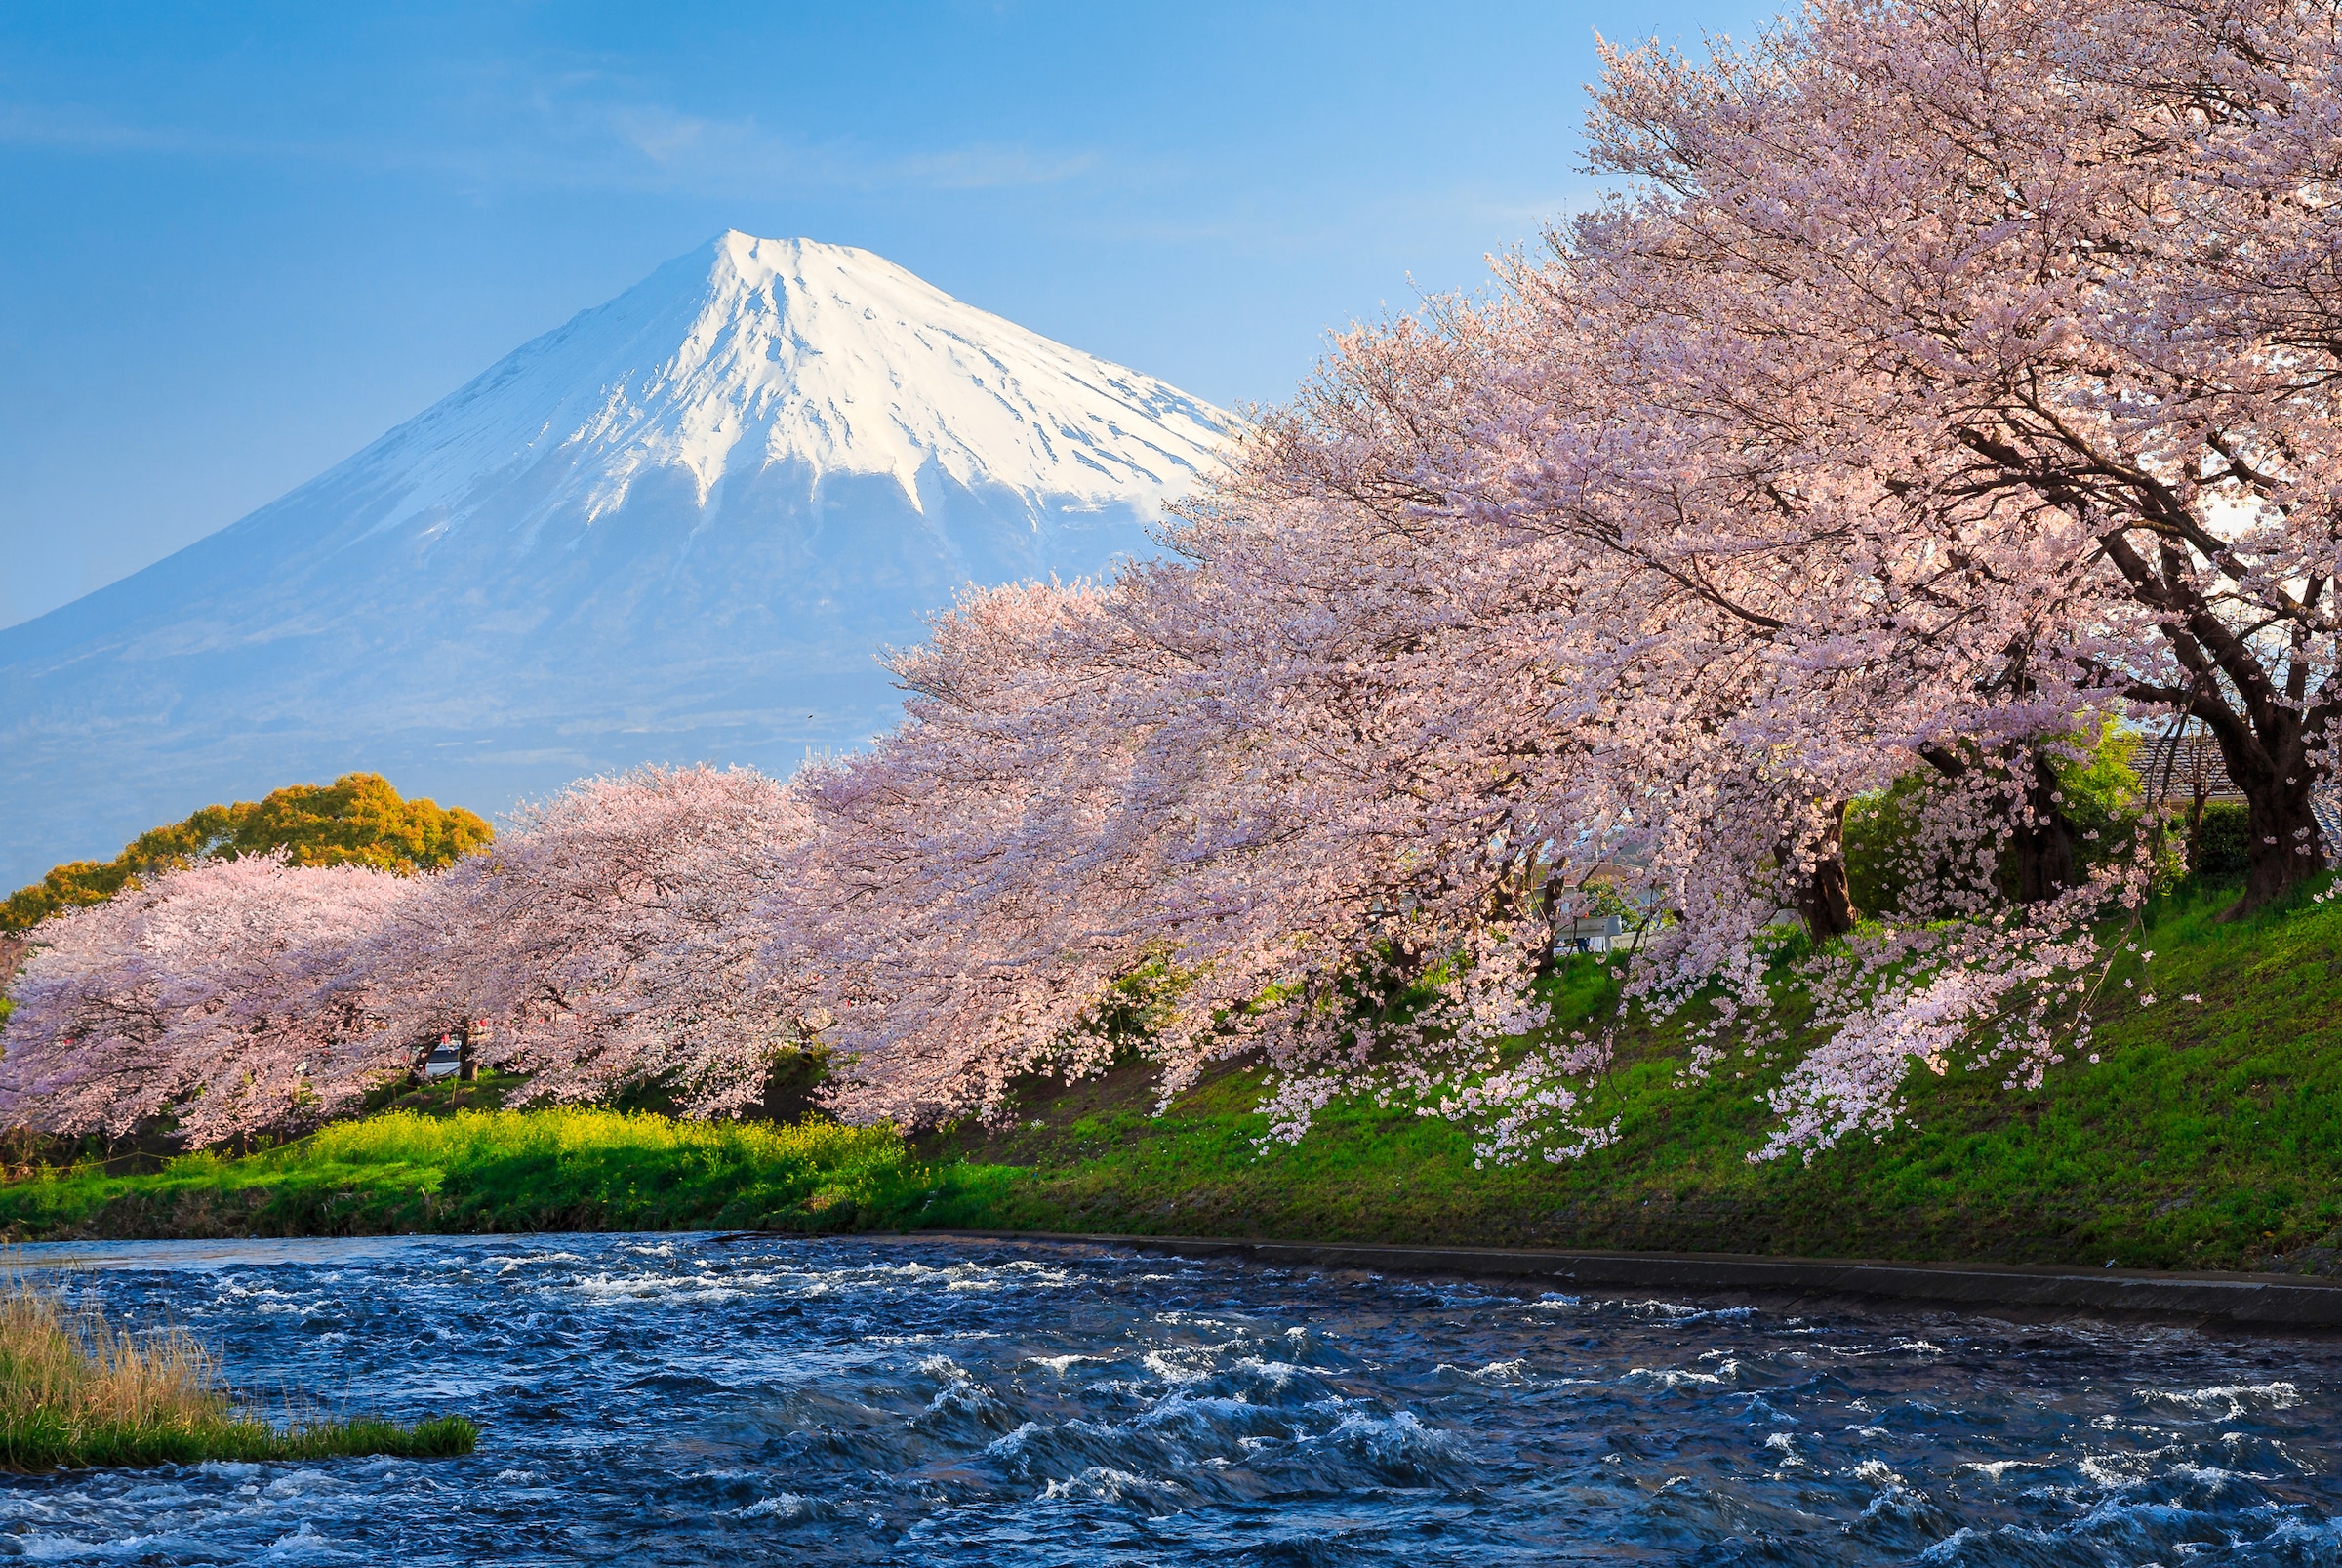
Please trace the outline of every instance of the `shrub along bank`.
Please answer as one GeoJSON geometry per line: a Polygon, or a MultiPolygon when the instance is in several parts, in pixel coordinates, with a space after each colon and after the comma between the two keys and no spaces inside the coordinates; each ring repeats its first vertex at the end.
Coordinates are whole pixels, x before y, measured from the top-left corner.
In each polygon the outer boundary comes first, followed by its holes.
{"type": "MultiPolygon", "coordinates": [[[[2228,926],[2214,920],[2223,899],[2202,895],[2166,904],[2114,972],[2098,1010],[2097,1064],[2067,1062],[2038,1094],[2002,1092],[1998,1072],[1913,1078],[1911,1126],[1797,1160],[1751,1163],[1770,1114],[1757,1098],[1775,1077],[1729,1061],[1708,1084],[1679,1087],[1680,1025],[1631,1019],[1590,1113],[1621,1125],[1616,1144],[1572,1162],[1476,1169],[1464,1128],[1372,1104],[1330,1106],[1302,1145],[1261,1147],[1258,1075],[1233,1072],[1185,1095],[1157,1119],[1150,1075],[1136,1067],[1071,1086],[1038,1086],[1007,1132],[965,1127],[912,1140],[823,1123],[697,1125],[621,1112],[397,1109],[239,1160],[187,1156],[146,1176],[53,1173],[0,1187],[0,1225],[19,1237],[765,1226],[803,1231],[938,1226],[2066,1263],[2145,1267],[2342,1269],[2342,905],[2298,905],[2228,926]]],[[[1582,959],[1558,980],[1566,1027],[1613,1010],[1616,981],[1598,959],[1582,959]]]]}

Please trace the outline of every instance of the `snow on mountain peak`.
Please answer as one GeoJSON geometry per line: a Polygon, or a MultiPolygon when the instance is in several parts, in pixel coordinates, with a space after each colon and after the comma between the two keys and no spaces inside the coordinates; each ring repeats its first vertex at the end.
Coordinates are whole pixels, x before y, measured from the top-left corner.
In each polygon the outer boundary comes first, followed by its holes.
{"type": "Polygon", "coordinates": [[[1163,503],[1212,463],[1233,422],[1203,401],[963,303],[867,250],[728,232],[511,353],[459,390],[299,489],[137,575],[0,635],[0,887],[77,855],[108,854],[130,835],[214,799],[254,798],[290,781],[384,771],[406,789],[492,810],[584,775],[657,761],[739,761],[785,773],[811,750],[853,746],[897,719],[900,695],[875,654],[920,637],[925,620],[972,584],[1099,574],[1151,549],[1163,503]]]}
{"type": "Polygon", "coordinates": [[[461,528],[487,477],[552,461],[571,477],[540,491],[536,515],[570,509],[591,521],[621,506],[642,476],[665,467],[688,470],[703,507],[726,476],[795,462],[811,485],[832,474],[888,475],[917,507],[925,469],[964,486],[1000,485],[1023,496],[1151,505],[1208,466],[1231,425],[1224,413],[1154,379],[1066,346],[957,300],[868,251],[807,240],[768,240],[731,230],[657,271],[640,285],[519,349],[456,394],[353,460],[399,471],[406,497],[377,527],[461,528]]]}

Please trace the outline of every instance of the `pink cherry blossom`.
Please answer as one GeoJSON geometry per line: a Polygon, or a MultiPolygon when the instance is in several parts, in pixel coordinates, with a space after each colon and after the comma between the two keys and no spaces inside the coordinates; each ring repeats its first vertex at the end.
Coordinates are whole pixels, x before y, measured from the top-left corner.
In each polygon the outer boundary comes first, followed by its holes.
{"type": "Polygon", "coordinates": [[[907,693],[905,722],[867,751],[777,781],[703,768],[584,782],[445,874],[369,893],[368,913],[254,940],[236,965],[146,937],[164,883],[44,941],[7,1038],[10,1105],[44,1125],[124,1127],[168,1110],[208,1138],[400,1070],[448,1029],[541,1096],[584,1100],[661,1080],[698,1115],[739,1110],[781,1049],[828,1049],[840,1114],[914,1124],[1006,1112],[1031,1073],[1091,1073],[1137,1052],[1171,1095],[1239,1062],[1266,1066],[1269,1136],[1295,1139],[1336,1099],[1362,1095],[1471,1126],[1480,1160],[1572,1157],[1615,1137],[1592,1089],[1612,1056],[1609,1023],[1557,1032],[1547,1000],[1557,937],[1604,909],[1634,926],[1625,999],[1685,1028],[1684,1079],[1771,1068],[1769,1159],[1895,1127],[1911,1072],[1983,1071],[2019,1093],[2088,1054],[2093,1020],[2120,997],[2102,934],[2159,875],[2156,816],[2119,842],[2076,827],[2058,781],[2080,737],[2201,726],[2251,804],[2249,908],[2324,867],[2312,794],[2330,788],[2342,514],[2335,400],[2342,385],[2342,40],[2330,10],[2156,0],[1818,0],[1753,45],[1694,61],[1658,47],[1608,51],[1589,141],[1615,193],[1500,267],[1492,292],[1346,334],[1290,405],[1264,413],[1167,533],[1173,554],[1096,583],[973,591],[891,664],[907,693]],[[1848,803],[1917,773],[1901,907],[1856,910],[1841,849],[1848,803]],[[231,1068],[264,1035],[293,1053],[231,1068]]]}
{"type": "Polygon", "coordinates": [[[798,812],[782,784],[752,770],[655,769],[586,781],[517,813],[494,844],[423,884],[358,950],[343,983],[381,998],[384,1031],[401,1041],[433,1041],[449,1030],[466,1037],[477,1065],[530,1075],[518,1099],[596,1100],[634,1086],[664,1080],[689,1114],[730,1114],[759,1096],[776,1051],[805,1040],[790,1015],[771,1005],[755,958],[762,935],[748,916],[776,873],[775,850],[794,832],[798,812]]]}
{"type": "Polygon", "coordinates": [[[168,1115],[188,1143],[203,1145],[257,1128],[314,1121],[347,1107],[384,1074],[368,990],[348,986],[327,1001],[322,985],[413,891],[410,882],[362,866],[296,867],[269,857],[198,864],[41,924],[20,984],[0,1064],[0,1119],[55,1133],[124,1135],[168,1115]]]}

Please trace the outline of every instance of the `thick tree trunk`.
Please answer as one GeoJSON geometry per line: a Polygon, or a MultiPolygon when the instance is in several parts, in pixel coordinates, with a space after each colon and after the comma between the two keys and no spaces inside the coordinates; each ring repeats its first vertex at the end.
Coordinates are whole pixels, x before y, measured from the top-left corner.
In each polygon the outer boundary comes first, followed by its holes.
{"type": "Polygon", "coordinates": [[[2075,837],[2071,821],[2055,797],[2058,787],[2054,767],[2045,753],[2033,751],[2026,787],[2027,813],[2013,824],[2011,850],[2018,901],[2025,904],[2044,902],[2077,885],[2075,837]]]}
{"type": "Polygon", "coordinates": [[[477,1076],[477,1065],[471,1027],[466,1025],[458,1031],[459,1051],[459,1065],[458,1078],[460,1082],[474,1082],[477,1076]]]}
{"type": "Polygon", "coordinates": [[[2248,869],[2243,897],[2221,916],[2233,920],[2256,910],[2325,868],[2327,852],[2311,807],[2313,777],[2300,721],[2286,710],[2270,727],[2276,734],[2259,734],[2238,722],[2211,723],[2233,784],[2244,795],[2247,808],[2248,869]]]}
{"type": "MultiPolygon", "coordinates": [[[[2016,899],[2022,903],[2040,903],[2078,885],[2075,834],[2072,820],[2055,797],[2058,787],[2053,762],[2043,751],[2033,749],[2024,788],[2027,812],[2009,811],[2009,850],[2016,899]]],[[[1975,766],[1968,758],[1945,747],[1924,747],[1920,755],[1948,780],[1958,780],[1975,766]]],[[[2015,763],[2005,755],[1989,765],[2000,770],[2013,770],[2015,763]]]]}
{"type": "MultiPolygon", "coordinates": [[[[2312,629],[2319,600],[2337,584],[2329,577],[2313,576],[2299,600],[2279,591],[2273,605],[2291,621],[2290,648],[2273,662],[2271,646],[2222,617],[2196,576],[2197,558],[2218,559],[2226,553],[2205,536],[2189,541],[2195,556],[2161,530],[2168,517],[2160,517],[2154,564],[2133,547],[2122,526],[2100,538],[2108,557],[2123,574],[2141,604],[2158,613],[2158,624],[2186,677],[2181,685],[2134,687],[2132,697],[2167,704],[2206,725],[2220,748],[2231,782],[2246,798],[2249,865],[2244,896],[2221,917],[2233,920],[2261,907],[2326,867],[2326,852],[2310,807],[2313,779],[2306,742],[2335,719],[2330,676],[2315,698],[2310,690],[2312,629]]],[[[2223,561],[2221,571],[2234,576],[2239,567],[2223,561]]]]}
{"type": "Polygon", "coordinates": [[[2247,792],[2248,824],[2251,859],[2241,913],[2274,901],[2300,882],[2325,869],[2326,856],[2311,806],[2306,783],[2288,787],[2281,783],[2265,792],[2247,792]]]}
{"type": "Polygon", "coordinates": [[[1820,841],[1812,847],[1814,863],[1811,874],[1803,879],[1798,891],[1797,909],[1815,942],[1851,932],[1859,915],[1853,904],[1843,850],[1843,823],[1850,802],[1840,801],[1830,806],[1820,841]]]}

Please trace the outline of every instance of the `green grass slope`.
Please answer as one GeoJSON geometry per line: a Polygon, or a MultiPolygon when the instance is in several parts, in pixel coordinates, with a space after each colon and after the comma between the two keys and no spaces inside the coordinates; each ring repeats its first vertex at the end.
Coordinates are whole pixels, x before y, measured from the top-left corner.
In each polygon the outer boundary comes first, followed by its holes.
{"type": "MultiPolygon", "coordinates": [[[[0,1186],[0,1226],[15,1237],[761,1226],[804,1230],[938,1226],[2066,1263],[2142,1267],[2342,1269],[2342,905],[2304,905],[2223,926],[2209,896],[2166,906],[2114,975],[2098,1009],[2097,1063],[2067,1062],[2037,1094],[2002,1092],[1998,1073],[1913,1079],[1911,1124],[1877,1142],[1851,1141],[1813,1159],[1751,1163],[1770,1114],[1756,1098],[1774,1078],[1731,1061],[1708,1084],[1679,1088],[1680,1025],[1633,1020],[1591,1113],[1621,1124],[1616,1144],[1573,1162],[1475,1170],[1465,1129],[1361,1103],[1331,1106],[1301,1145],[1259,1151],[1258,1074],[1231,1073],[1183,1097],[1158,1120],[1150,1074],[1137,1068],[1031,1094],[1008,1132],[964,1128],[914,1140],[824,1124],[696,1126],[607,1111],[392,1111],[238,1161],[192,1155],[148,1175],[52,1174],[0,1186]]],[[[1616,995],[1609,971],[1588,958],[1563,978],[1570,1022],[1608,1013],[1616,995]]]]}
{"type": "MultiPolygon", "coordinates": [[[[1259,1082],[1249,1073],[1202,1087],[1155,1121],[1143,1082],[1105,1080],[1073,1086],[1031,1106],[1015,1132],[950,1141],[932,1151],[1022,1167],[1018,1179],[983,1191],[983,1223],[1003,1227],[2046,1263],[2174,1268],[2287,1267],[2335,1272],[2342,1234],[2342,905],[2309,906],[2221,926],[2212,899],[2166,909],[2146,933],[2109,981],[2094,1046],[2102,1062],[2060,1065],[2039,1093],[2001,1091],[1999,1071],[1911,1080],[1912,1124],[1878,1141],[1852,1140],[1812,1159],[1751,1163],[1770,1117],[1756,1096],[1778,1077],[1734,1061],[1703,1086],[1676,1087],[1680,1029],[1634,1022],[1591,1115],[1621,1120],[1616,1144],[1571,1162],[1476,1170],[1463,1130],[1410,1113],[1353,1104],[1327,1112],[1303,1144],[1257,1157],[1259,1082]]],[[[1575,1017],[1607,1013],[1613,996],[1595,960],[1582,960],[1569,987],[1575,1017]]]]}

